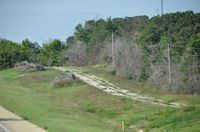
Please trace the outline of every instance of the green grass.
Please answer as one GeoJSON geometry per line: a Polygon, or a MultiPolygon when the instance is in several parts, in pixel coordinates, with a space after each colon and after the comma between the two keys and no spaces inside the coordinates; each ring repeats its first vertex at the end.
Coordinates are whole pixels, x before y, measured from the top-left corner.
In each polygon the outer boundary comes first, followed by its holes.
{"type": "MultiPolygon", "coordinates": [[[[147,104],[121,97],[113,96],[87,85],[81,81],[76,81],[69,85],[58,88],[52,88],[51,83],[55,76],[61,74],[59,71],[50,70],[39,72],[21,72],[14,69],[6,70],[0,71],[0,105],[1,105],[9,110],[41,127],[46,129],[51,132],[60,132],[64,131],[75,132],[121,132],[120,125],[123,120],[125,123],[125,131],[128,132],[136,131],[136,129],[143,129],[147,131],[153,131],[157,132],[164,131],[186,131],[200,131],[200,109],[198,106],[199,102],[198,101],[199,97],[188,96],[180,95],[191,100],[185,102],[194,104],[196,106],[179,109],[158,106],[147,104]]],[[[139,91],[140,89],[135,88],[137,85],[130,82],[127,84],[123,82],[127,82],[121,78],[105,72],[101,67],[97,67],[86,70],[107,79],[110,81],[121,81],[115,84],[120,86],[126,84],[126,87],[134,88],[133,91],[139,91]]],[[[169,98],[174,101],[174,97],[180,99],[175,95],[171,95],[169,98]]],[[[140,84],[141,89],[144,88],[140,84]]],[[[152,91],[149,90],[151,95],[152,91]]],[[[168,98],[166,96],[162,98],[168,98]]]]}
{"type": "Polygon", "coordinates": [[[91,73],[97,76],[107,80],[112,83],[122,88],[130,90],[130,91],[139,93],[145,95],[153,96],[153,97],[162,99],[168,102],[175,102],[184,103],[191,106],[200,106],[200,96],[185,95],[179,94],[178,95],[176,94],[171,93],[165,89],[160,89],[157,87],[153,86],[149,84],[145,84],[137,82],[136,82],[133,80],[128,80],[125,78],[115,75],[112,74],[112,72],[108,72],[106,69],[106,65],[99,65],[95,66],[87,67],[80,68],[78,69],[86,73],[91,73]]]}

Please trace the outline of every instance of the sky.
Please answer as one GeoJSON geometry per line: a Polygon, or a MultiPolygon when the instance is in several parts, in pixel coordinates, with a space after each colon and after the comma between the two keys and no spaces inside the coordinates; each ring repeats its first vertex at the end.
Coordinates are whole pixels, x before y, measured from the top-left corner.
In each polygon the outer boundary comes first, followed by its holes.
{"type": "MultiPolygon", "coordinates": [[[[146,15],[150,17],[155,16],[160,12],[161,0],[0,0],[0,38],[5,38],[13,41],[20,42],[26,38],[27,38],[34,42],[36,41],[40,44],[50,39],[56,38],[65,41],[68,36],[73,35],[74,27],[79,23],[83,23],[87,20],[94,19],[105,18],[112,17],[110,18],[120,17],[133,16],[146,15]]],[[[166,13],[191,10],[195,12],[200,12],[200,0],[164,0],[164,13],[166,13]]]]}

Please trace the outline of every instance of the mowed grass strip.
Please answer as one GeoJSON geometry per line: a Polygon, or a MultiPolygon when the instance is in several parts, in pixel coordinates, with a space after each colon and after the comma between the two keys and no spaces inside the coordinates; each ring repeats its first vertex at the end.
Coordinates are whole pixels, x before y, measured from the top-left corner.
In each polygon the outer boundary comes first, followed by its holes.
{"type": "MultiPolygon", "coordinates": [[[[0,105],[10,110],[18,115],[51,132],[59,132],[63,131],[76,132],[107,132],[121,132],[121,122],[125,121],[125,131],[129,132],[135,131],[138,129],[143,129],[147,131],[199,131],[200,109],[197,107],[190,107],[179,109],[157,106],[139,102],[125,98],[110,95],[90,86],[79,80],[63,87],[55,88],[51,87],[51,83],[55,76],[61,74],[61,72],[52,70],[37,72],[21,72],[14,69],[0,71],[0,105]]],[[[104,73],[105,75],[109,75],[104,73]]]]}

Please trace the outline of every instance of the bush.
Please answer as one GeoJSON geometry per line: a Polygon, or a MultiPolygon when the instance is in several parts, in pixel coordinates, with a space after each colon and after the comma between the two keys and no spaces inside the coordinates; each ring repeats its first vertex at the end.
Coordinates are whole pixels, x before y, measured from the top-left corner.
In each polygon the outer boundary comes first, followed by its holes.
{"type": "Polygon", "coordinates": [[[112,75],[116,75],[116,70],[112,70],[111,73],[112,75]]]}
{"type": "Polygon", "coordinates": [[[133,77],[129,72],[126,76],[126,80],[130,80],[134,78],[133,77]]]}

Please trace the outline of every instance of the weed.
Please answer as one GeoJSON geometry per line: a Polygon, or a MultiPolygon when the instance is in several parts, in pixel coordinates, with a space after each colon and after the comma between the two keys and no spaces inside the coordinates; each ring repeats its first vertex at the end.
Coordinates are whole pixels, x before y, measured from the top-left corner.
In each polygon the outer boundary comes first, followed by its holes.
{"type": "Polygon", "coordinates": [[[94,105],[90,104],[86,106],[85,111],[91,113],[96,113],[96,107],[94,105]]]}

